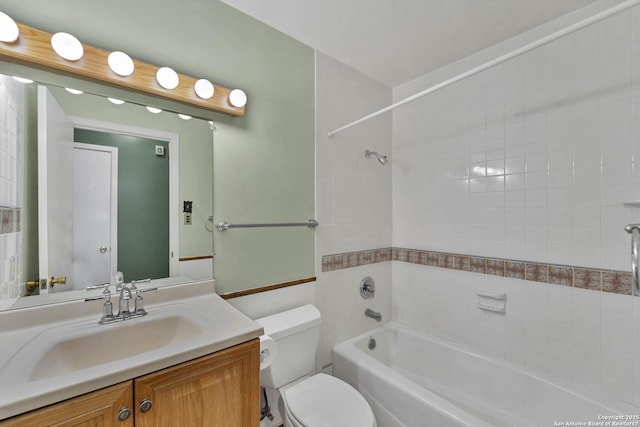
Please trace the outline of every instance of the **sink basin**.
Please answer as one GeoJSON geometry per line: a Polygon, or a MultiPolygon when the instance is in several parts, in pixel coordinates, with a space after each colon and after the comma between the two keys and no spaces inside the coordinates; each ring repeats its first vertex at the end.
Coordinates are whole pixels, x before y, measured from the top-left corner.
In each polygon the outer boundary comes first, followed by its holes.
{"type": "Polygon", "coordinates": [[[184,342],[195,338],[203,333],[200,327],[185,317],[171,316],[154,319],[134,319],[118,324],[115,329],[108,327],[116,325],[108,325],[98,326],[92,333],[75,337],[58,342],[43,353],[29,376],[29,380],[33,381],[112,362],[184,342]]]}
{"type": "Polygon", "coordinates": [[[200,325],[206,324],[190,306],[173,306],[142,317],[108,325],[98,325],[95,319],[49,328],[25,345],[0,371],[0,378],[12,377],[16,380],[20,377],[27,382],[37,381],[122,361],[155,351],[176,347],[205,335],[205,332],[200,325]]]}

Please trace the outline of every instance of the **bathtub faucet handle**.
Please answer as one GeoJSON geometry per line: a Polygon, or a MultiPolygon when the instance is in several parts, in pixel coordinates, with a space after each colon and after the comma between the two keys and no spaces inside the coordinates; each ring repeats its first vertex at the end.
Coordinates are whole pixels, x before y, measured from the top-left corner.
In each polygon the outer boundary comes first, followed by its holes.
{"type": "Polygon", "coordinates": [[[375,284],[373,280],[370,276],[366,276],[361,282],[360,287],[360,295],[365,299],[374,298],[375,294],[375,284]]]}

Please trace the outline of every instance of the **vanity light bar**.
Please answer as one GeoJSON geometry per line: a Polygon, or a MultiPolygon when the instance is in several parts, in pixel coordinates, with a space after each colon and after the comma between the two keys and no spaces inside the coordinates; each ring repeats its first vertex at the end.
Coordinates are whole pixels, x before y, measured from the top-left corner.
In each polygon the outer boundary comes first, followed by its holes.
{"type": "Polygon", "coordinates": [[[19,35],[14,42],[0,42],[0,60],[68,74],[102,83],[106,83],[193,106],[234,116],[244,116],[245,112],[246,94],[240,103],[236,101],[236,91],[232,102],[230,98],[232,89],[212,84],[213,89],[210,97],[206,98],[198,95],[195,88],[198,79],[170,71],[170,83],[158,82],[158,71],[167,67],[159,67],[133,59],[133,69],[131,75],[125,76],[114,72],[109,66],[109,57],[111,52],[82,43],[84,54],[81,58],[73,61],[62,58],[51,47],[52,34],[17,22],[19,35]],[[177,78],[177,83],[172,90],[177,78]]]}

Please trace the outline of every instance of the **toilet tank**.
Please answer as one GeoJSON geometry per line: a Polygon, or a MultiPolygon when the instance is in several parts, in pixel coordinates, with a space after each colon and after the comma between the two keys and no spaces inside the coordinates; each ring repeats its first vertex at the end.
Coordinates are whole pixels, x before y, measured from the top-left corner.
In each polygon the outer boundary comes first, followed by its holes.
{"type": "Polygon", "coordinates": [[[268,335],[277,342],[277,355],[272,364],[260,372],[261,383],[264,387],[276,389],[306,375],[315,369],[315,361],[321,322],[321,318],[319,310],[311,304],[255,320],[264,327],[265,335],[268,335]]]}

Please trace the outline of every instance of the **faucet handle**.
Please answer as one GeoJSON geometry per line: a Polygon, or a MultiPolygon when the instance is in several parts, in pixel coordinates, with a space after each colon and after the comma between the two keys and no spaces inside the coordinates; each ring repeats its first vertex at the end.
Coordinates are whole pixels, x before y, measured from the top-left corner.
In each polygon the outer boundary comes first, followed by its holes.
{"type": "Polygon", "coordinates": [[[101,295],[84,298],[85,302],[93,301],[98,300],[105,299],[108,301],[104,303],[110,302],[111,295],[111,291],[109,289],[109,284],[104,284],[106,285],[97,285],[93,287],[87,287],[87,290],[100,288],[101,286],[103,289],[103,291],[101,295]]]}
{"type": "Polygon", "coordinates": [[[146,314],[146,310],[144,308],[143,303],[143,299],[142,295],[144,292],[155,291],[159,289],[156,286],[155,288],[145,289],[136,289],[135,308],[134,312],[139,315],[144,315],[146,314]]]}
{"type": "Polygon", "coordinates": [[[99,322],[100,324],[104,324],[112,321],[114,317],[113,312],[113,305],[111,301],[111,292],[107,283],[101,295],[90,297],[85,298],[85,302],[93,301],[102,299],[106,300],[103,305],[103,313],[102,317],[99,322]]]}
{"type": "Polygon", "coordinates": [[[365,299],[374,298],[375,294],[375,284],[373,280],[370,276],[366,276],[368,277],[363,278],[360,285],[360,293],[361,297],[365,299]]]}
{"type": "Polygon", "coordinates": [[[92,285],[88,286],[85,288],[87,291],[96,289],[100,289],[105,288],[103,289],[108,289],[110,285],[110,283],[103,283],[105,284],[92,285]]]}

